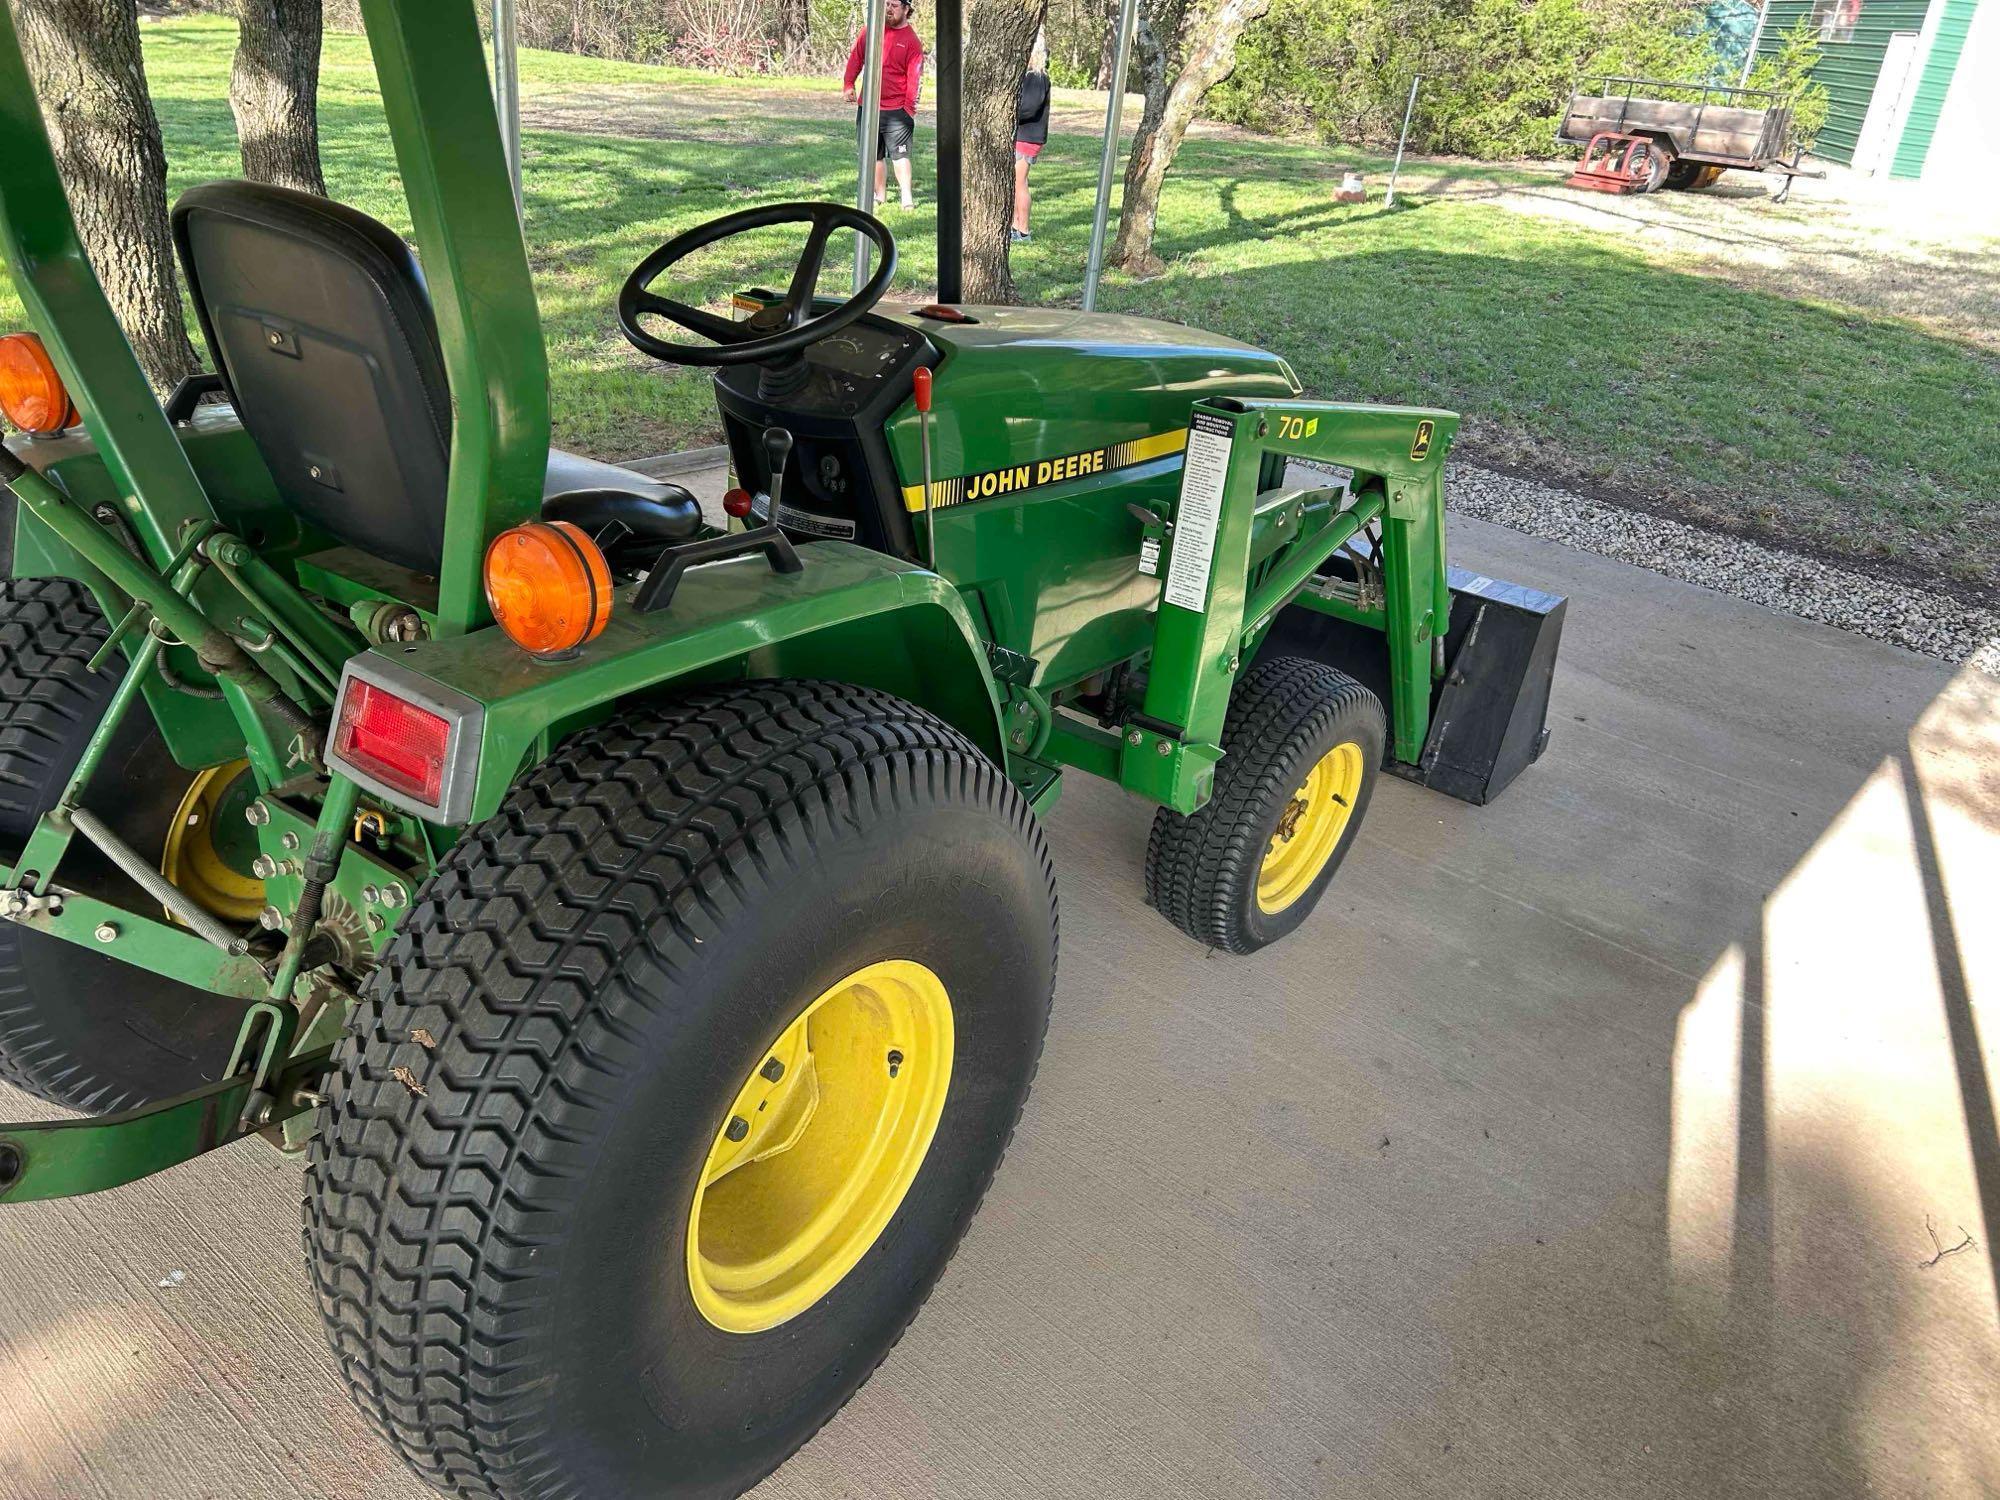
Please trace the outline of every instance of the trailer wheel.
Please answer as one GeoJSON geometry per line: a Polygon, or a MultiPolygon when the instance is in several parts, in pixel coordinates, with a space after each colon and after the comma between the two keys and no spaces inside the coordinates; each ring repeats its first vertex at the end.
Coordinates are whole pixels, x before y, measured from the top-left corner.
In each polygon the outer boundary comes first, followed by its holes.
{"type": "Polygon", "coordinates": [[[1628,174],[1635,184],[1633,191],[1644,194],[1656,191],[1667,181],[1673,162],[1670,152],[1657,143],[1650,141],[1634,147],[1628,159],[1628,174]]]}
{"type": "MultiPolygon", "coordinates": [[[[50,1102],[93,1113],[114,1112],[212,1082],[225,1064],[247,1003],[184,985],[140,967],[10,920],[0,919],[0,1079],[50,1102]]],[[[39,818],[61,795],[118,682],[116,670],[91,675],[85,665],[108,634],[102,614],[83,586],[66,579],[0,580],[0,850],[12,865],[39,818]]],[[[183,860],[220,872],[199,838],[174,839],[189,798],[220,790],[214,772],[189,773],[175,764],[143,704],[134,706],[115,735],[84,800],[134,848],[152,855],[176,846],[183,860]]],[[[148,899],[80,837],[73,841],[57,873],[60,885],[140,909],[148,899]]]]}
{"type": "Polygon", "coordinates": [[[858,686],[787,681],[703,692],[583,731],[519,781],[496,816],[468,831],[415,898],[342,1044],[309,1159],[304,1238],[331,1345],[360,1407],[421,1477],[452,1494],[484,1497],[733,1496],[770,1473],[854,1394],[912,1320],[975,1213],[1014,1130],[1040,1053],[1053,983],[1057,936],[1053,868],[1035,817],[1001,771],[955,730],[910,704],[858,686]]]}
{"type": "Polygon", "coordinates": [[[1311,913],[1350,847],[1365,814],[1383,754],[1386,720],[1379,700],[1361,684],[1331,666],[1296,656],[1259,661],[1232,694],[1212,800],[1190,817],[1162,808],[1155,816],[1145,864],[1147,901],[1190,937],[1211,948],[1249,954],[1291,932],[1311,913]]]}

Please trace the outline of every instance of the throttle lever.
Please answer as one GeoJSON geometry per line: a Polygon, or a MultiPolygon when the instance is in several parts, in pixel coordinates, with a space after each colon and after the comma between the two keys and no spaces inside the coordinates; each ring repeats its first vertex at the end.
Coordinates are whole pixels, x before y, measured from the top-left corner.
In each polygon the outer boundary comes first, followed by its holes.
{"type": "Polygon", "coordinates": [[[781,489],[785,468],[795,445],[794,436],[789,430],[779,426],[772,426],[764,430],[763,439],[769,470],[769,519],[773,525],[777,522],[781,500],[781,489]]]}

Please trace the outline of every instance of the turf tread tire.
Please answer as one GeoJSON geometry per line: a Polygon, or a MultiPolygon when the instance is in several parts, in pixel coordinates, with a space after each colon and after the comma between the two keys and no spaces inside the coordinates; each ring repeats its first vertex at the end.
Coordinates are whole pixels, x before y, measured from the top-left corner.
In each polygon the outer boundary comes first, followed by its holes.
{"type": "Polygon", "coordinates": [[[1307,916],[1344,856],[1366,812],[1384,742],[1385,717],[1380,701],[1365,686],[1332,666],[1302,657],[1281,656],[1258,661],[1233,691],[1222,737],[1223,754],[1210,801],[1188,817],[1162,807],[1154,817],[1145,859],[1146,900],[1181,931],[1209,948],[1236,954],[1249,953],[1291,930],[1307,916]],[[1367,768],[1348,826],[1312,890],[1272,921],[1253,914],[1256,880],[1279,813],[1319,754],[1350,732],[1361,738],[1367,768]]]}
{"type": "MultiPolygon", "coordinates": [[[[47,1101],[96,1115],[129,1108],[209,1082],[224,1061],[244,1003],[216,997],[20,924],[0,921],[0,1080],[47,1101]]],[[[107,625],[92,595],[78,582],[60,578],[0,579],[0,844],[10,862],[67,783],[118,684],[117,672],[90,673],[87,663],[108,637],[107,625]]],[[[136,704],[113,736],[85,799],[134,846],[157,848],[178,799],[179,773],[144,706],[136,704]]],[[[75,839],[57,872],[61,884],[124,904],[145,899],[87,843],[75,839]]]]}
{"type": "MultiPolygon", "coordinates": [[[[309,1153],[303,1240],[333,1353],[363,1414],[422,1479],[466,1500],[570,1500],[585,1493],[565,1479],[528,1355],[549,1324],[569,1208],[590,1168],[581,1144],[594,1115],[615,1105],[621,1070],[650,1018],[676,995],[670,979],[772,882],[813,859],[816,840],[878,808],[942,787],[997,811],[1033,852],[1054,944],[1054,867],[1033,812],[1002,772],[957,730],[910,704],[875,690],[816,681],[737,685],[635,710],[578,734],[518,781],[495,816],[467,831],[420,890],[367,988],[340,1047],[309,1153]],[[669,978],[664,1000],[617,981],[635,952],[669,978]],[[599,917],[621,910],[628,919],[623,946],[604,942],[599,917]],[[632,891],[641,871],[654,882],[644,901],[632,891]]],[[[857,1390],[915,1317],[991,1182],[998,1156],[893,1335],[854,1383],[857,1390]]],[[[838,1410],[838,1403],[749,1482],[773,1471],[838,1410]]],[[[1047,1026],[1044,994],[1022,1098],[1047,1026]]]]}

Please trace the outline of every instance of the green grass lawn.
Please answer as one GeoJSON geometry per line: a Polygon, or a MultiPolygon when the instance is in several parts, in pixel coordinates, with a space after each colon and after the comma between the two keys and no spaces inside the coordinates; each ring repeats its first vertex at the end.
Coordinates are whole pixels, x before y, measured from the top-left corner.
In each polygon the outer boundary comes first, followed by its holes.
{"type": "MultiPolygon", "coordinates": [[[[1441,405],[1467,414],[1464,451],[1653,506],[1990,590],[2000,567],[2000,361],[1974,345],[1851,308],[1765,294],[1659,264],[1617,238],[1478,201],[1409,198],[1395,210],[1331,203],[1327,154],[1312,146],[1271,141],[1196,139],[1183,148],[1160,207],[1165,274],[1144,284],[1109,276],[1100,305],[1212,328],[1284,352],[1314,396],[1441,405]]],[[[699,221],[760,201],[852,195],[851,117],[801,106],[798,81],[731,80],[724,91],[698,74],[527,51],[520,62],[525,91],[606,90],[597,134],[530,130],[525,137],[527,232],[548,331],[557,440],[614,459],[713,440],[718,430],[704,377],[658,366],[631,351],[614,327],[612,296],[626,270],[660,241],[699,221]],[[618,93],[632,84],[670,85],[689,107],[671,140],[620,132],[618,93]],[[744,96],[771,89],[769,110],[744,96]]],[[[173,190],[238,170],[226,89],[234,25],[205,17],[147,26],[147,67],[167,138],[173,190]]],[[[328,36],[321,105],[325,169],[334,194],[406,230],[406,217],[362,39],[328,36]]],[[[1036,167],[1036,240],[1013,258],[1024,300],[1072,303],[1080,294],[1095,173],[1095,140],[1058,134],[1036,167]]],[[[789,263],[781,235],[691,263],[695,292],[707,298],[780,274],[789,263]]],[[[932,220],[889,213],[903,250],[899,293],[925,291],[935,262],[932,220]]],[[[18,326],[20,306],[0,279],[0,326],[18,326]]]]}

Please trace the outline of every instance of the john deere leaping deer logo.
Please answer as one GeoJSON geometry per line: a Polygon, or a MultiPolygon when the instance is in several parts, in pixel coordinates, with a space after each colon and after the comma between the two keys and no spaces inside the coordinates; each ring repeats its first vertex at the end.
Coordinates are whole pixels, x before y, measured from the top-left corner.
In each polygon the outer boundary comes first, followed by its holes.
{"type": "Polygon", "coordinates": [[[1434,421],[1426,419],[1418,423],[1410,451],[1410,457],[1413,462],[1421,461],[1427,456],[1431,446],[1434,429],[1434,421]]]}

